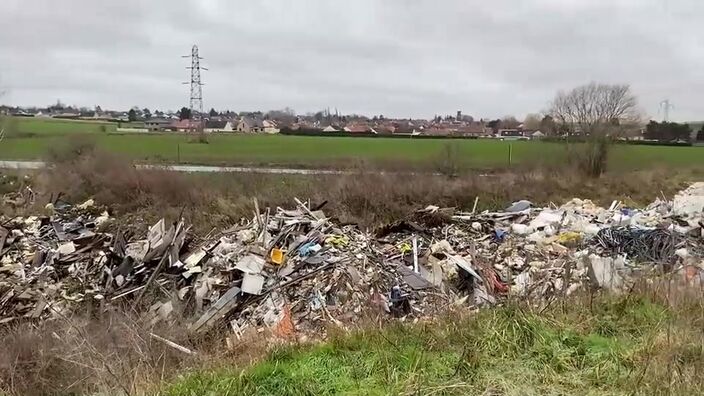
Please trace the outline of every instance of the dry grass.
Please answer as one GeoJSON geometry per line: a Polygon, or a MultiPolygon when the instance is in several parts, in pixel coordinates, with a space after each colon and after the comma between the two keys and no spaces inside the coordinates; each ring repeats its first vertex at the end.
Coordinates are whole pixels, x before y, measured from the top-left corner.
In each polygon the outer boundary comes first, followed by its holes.
{"type": "MultiPolygon", "coordinates": [[[[148,387],[183,366],[187,356],[151,338],[148,330],[125,315],[103,313],[102,317],[78,316],[39,323],[22,323],[3,330],[0,336],[3,341],[3,352],[0,356],[0,388],[12,395],[40,395],[85,394],[101,391],[110,394],[136,395],[136,389],[148,387]]],[[[162,328],[153,330],[162,334],[169,328],[162,328]]]]}
{"type": "Polygon", "coordinates": [[[411,211],[430,204],[448,207],[471,208],[475,198],[479,196],[479,209],[500,209],[517,200],[528,199],[537,204],[561,203],[574,197],[591,199],[607,206],[614,198],[636,205],[646,204],[662,194],[668,196],[703,174],[702,170],[681,170],[674,174],[668,169],[606,174],[597,179],[582,175],[579,171],[543,168],[498,171],[488,174],[467,174],[456,177],[422,174],[381,174],[360,164],[353,175],[316,175],[186,174],[154,170],[136,170],[128,161],[109,153],[99,151],[89,144],[81,143],[67,146],[60,152],[55,152],[49,157],[54,168],[39,175],[35,188],[39,194],[38,203],[44,203],[61,192],[69,201],[79,202],[90,197],[110,207],[118,214],[150,222],[161,217],[175,217],[182,213],[201,232],[207,232],[213,227],[226,226],[252,214],[252,200],[255,196],[263,207],[291,206],[294,197],[311,200],[314,205],[328,202],[324,208],[328,216],[370,227],[404,216],[411,211]]]}
{"type": "Polygon", "coordinates": [[[197,336],[187,333],[185,319],[173,314],[170,322],[151,325],[144,318],[120,309],[101,310],[97,308],[94,313],[84,312],[68,316],[57,315],[55,319],[42,322],[24,322],[0,328],[0,339],[3,345],[0,357],[0,394],[16,395],[20,396],[82,394],[138,395],[153,394],[162,384],[189,369],[219,367],[225,364],[246,365],[265,355],[269,346],[264,335],[250,334],[231,350],[224,348],[224,339],[219,336],[197,336]],[[151,332],[198,353],[189,354],[179,351],[152,337],[151,332]]]}

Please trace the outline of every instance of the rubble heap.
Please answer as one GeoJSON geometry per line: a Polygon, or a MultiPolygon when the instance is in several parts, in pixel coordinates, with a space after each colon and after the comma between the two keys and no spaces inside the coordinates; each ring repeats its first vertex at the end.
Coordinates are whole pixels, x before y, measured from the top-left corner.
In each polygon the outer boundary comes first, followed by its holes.
{"type": "Polygon", "coordinates": [[[4,219],[0,232],[0,324],[23,319],[42,319],[83,304],[128,304],[136,308],[157,300],[144,314],[151,323],[171,318],[176,310],[190,320],[189,330],[198,334],[227,323],[237,337],[245,330],[268,328],[284,337],[298,331],[320,334],[330,322],[344,327],[371,313],[403,318],[430,317],[451,305],[477,308],[496,303],[511,295],[543,301],[588,287],[619,289],[636,274],[653,269],[699,274],[702,260],[702,209],[704,205],[704,183],[696,183],[670,201],[659,199],[644,209],[627,208],[618,201],[604,209],[587,200],[574,199],[559,207],[536,208],[528,201],[518,201],[504,211],[475,213],[431,206],[418,211],[397,222],[371,232],[330,220],[322,210],[296,199],[294,209],[259,210],[255,199],[255,215],[224,231],[197,241],[189,234],[189,228],[182,220],[169,224],[163,219],[149,228],[143,240],[125,231],[104,232],[101,225],[110,219],[108,213],[97,211],[93,201],[74,206],[62,201],[46,206],[52,215],[4,219]]]}

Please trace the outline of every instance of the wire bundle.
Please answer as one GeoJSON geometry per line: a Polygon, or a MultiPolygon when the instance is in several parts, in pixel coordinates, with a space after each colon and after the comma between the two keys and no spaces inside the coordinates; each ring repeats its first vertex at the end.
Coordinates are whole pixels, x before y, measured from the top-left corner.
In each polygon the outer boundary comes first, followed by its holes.
{"type": "Polygon", "coordinates": [[[633,260],[643,262],[670,263],[675,259],[675,252],[679,246],[684,241],[684,237],[674,232],[662,229],[639,229],[624,227],[617,228],[608,228],[600,230],[594,238],[594,244],[602,249],[604,253],[623,255],[633,260]]]}

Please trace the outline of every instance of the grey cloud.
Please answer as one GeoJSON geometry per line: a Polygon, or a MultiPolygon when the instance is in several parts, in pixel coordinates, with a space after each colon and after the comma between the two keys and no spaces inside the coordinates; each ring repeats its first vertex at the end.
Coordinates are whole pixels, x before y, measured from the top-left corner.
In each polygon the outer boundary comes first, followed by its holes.
{"type": "Polygon", "coordinates": [[[542,111],[557,90],[592,81],[630,83],[646,111],[656,117],[659,101],[667,97],[676,105],[672,115],[680,119],[703,119],[704,52],[700,22],[704,16],[704,4],[696,0],[507,0],[499,2],[472,0],[361,0],[357,1],[299,0],[226,1],[222,0],[120,0],[59,2],[51,0],[4,0],[0,20],[3,31],[0,43],[0,85],[10,93],[2,101],[26,105],[45,105],[59,98],[70,104],[125,108],[133,105],[176,109],[188,103],[186,59],[180,58],[197,42],[211,70],[203,73],[205,106],[237,110],[272,109],[290,106],[301,112],[338,107],[341,111],[404,117],[428,117],[461,109],[467,114],[490,117],[542,111]]]}

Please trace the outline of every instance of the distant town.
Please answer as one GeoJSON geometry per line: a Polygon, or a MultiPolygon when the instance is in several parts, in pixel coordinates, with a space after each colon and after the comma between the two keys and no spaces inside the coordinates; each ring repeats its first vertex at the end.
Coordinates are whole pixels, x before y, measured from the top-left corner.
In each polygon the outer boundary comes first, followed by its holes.
{"type": "MultiPolygon", "coordinates": [[[[0,106],[0,115],[59,119],[109,122],[117,124],[117,132],[195,132],[218,133],[273,134],[362,136],[400,136],[478,138],[497,138],[505,140],[528,140],[552,137],[562,137],[566,135],[550,115],[530,114],[523,121],[509,115],[500,119],[477,119],[460,111],[450,115],[437,115],[430,119],[413,119],[387,118],[382,115],[368,116],[354,114],[342,115],[335,111],[325,110],[302,115],[289,108],[281,110],[246,112],[220,111],[213,109],[201,114],[184,107],[177,111],[164,111],[135,107],[126,111],[102,109],[100,105],[92,108],[69,106],[58,102],[48,107],[20,107],[0,106]]],[[[651,122],[647,124],[622,125],[624,133],[619,138],[628,140],[704,141],[704,131],[694,131],[686,124],[651,122]]]]}
{"type": "Polygon", "coordinates": [[[135,107],[127,111],[106,110],[98,106],[92,109],[83,107],[79,108],[58,103],[45,107],[18,107],[0,106],[0,114],[22,117],[32,117],[74,120],[92,120],[118,123],[118,130],[140,132],[191,132],[201,129],[205,132],[267,133],[272,134],[286,132],[327,133],[334,134],[434,136],[461,137],[484,137],[497,136],[520,139],[540,138],[551,133],[554,123],[549,116],[542,117],[532,116],[525,120],[529,125],[512,117],[492,120],[476,119],[459,111],[451,115],[436,116],[431,119],[409,119],[387,118],[381,115],[371,117],[360,115],[342,115],[334,111],[327,110],[301,115],[288,108],[265,112],[239,112],[211,110],[202,114],[193,114],[189,108],[183,108],[178,111],[162,111],[135,107]]]}

